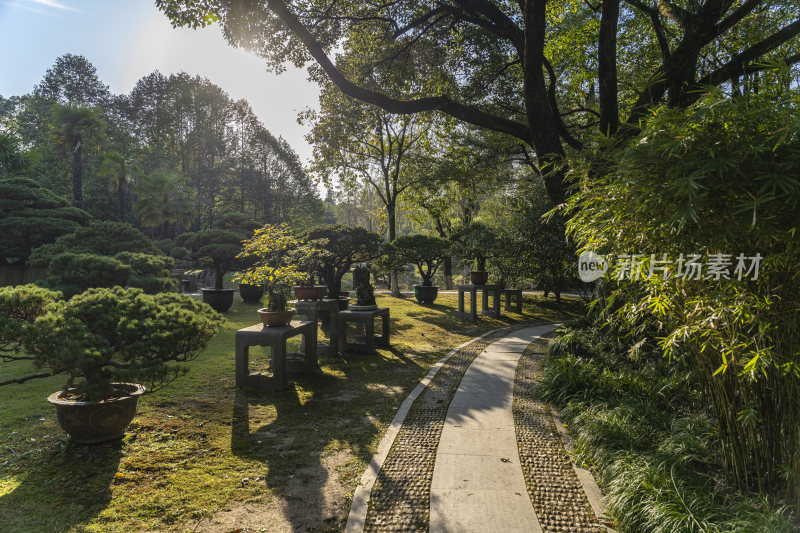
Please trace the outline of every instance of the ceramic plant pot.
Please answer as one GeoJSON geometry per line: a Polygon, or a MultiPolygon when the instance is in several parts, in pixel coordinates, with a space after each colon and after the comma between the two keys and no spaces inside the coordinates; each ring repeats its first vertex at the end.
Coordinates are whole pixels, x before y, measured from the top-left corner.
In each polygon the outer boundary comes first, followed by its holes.
{"type": "Polygon", "coordinates": [[[414,285],[414,293],[416,298],[419,303],[433,303],[438,295],[439,286],[434,286],[414,285]]]}
{"type": "Polygon", "coordinates": [[[203,302],[209,305],[215,310],[222,313],[227,312],[233,304],[234,293],[234,289],[202,289],[203,302]]]}
{"type": "Polygon", "coordinates": [[[75,442],[91,444],[105,442],[118,439],[124,436],[126,429],[135,416],[139,396],[145,392],[145,388],[138,384],[119,383],[115,384],[120,390],[120,396],[99,401],[79,401],[69,399],[69,391],[60,391],[48,396],[47,401],[55,406],[59,423],[62,428],[75,442]]]}
{"type": "Polygon", "coordinates": [[[258,310],[260,318],[264,327],[279,327],[288,325],[291,321],[294,313],[291,309],[283,311],[268,311],[265,307],[258,310]]]}

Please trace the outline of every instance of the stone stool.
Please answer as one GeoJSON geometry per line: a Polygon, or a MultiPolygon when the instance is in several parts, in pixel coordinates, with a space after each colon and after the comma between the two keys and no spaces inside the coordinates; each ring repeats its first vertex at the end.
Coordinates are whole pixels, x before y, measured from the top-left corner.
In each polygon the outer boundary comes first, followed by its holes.
{"type": "Polygon", "coordinates": [[[385,347],[390,346],[390,312],[389,308],[378,308],[371,310],[345,310],[339,312],[338,323],[339,329],[338,336],[340,352],[352,351],[360,353],[372,354],[376,353],[376,346],[385,347]],[[346,328],[348,323],[353,323],[364,326],[364,344],[348,342],[346,335],[346,328]],[[382,335],[378,336],[375,335],[375,321],[376,317],[382,317],[382,335]]]}
{"type": "Polygon", "coordinates": [[[279,327],[264,327],[260,324],[237,330],[235,337],[235,350],[236,386],[247,386],[274,391],[288,389],[288,373],[315,373],[319,369],[316,350],[317,323],[309,321],[293,321],[290,325],[279,327]],[[249,373],[249,347],[254,345],[271,347],[270,365],[272,372],[272,377],[259,373],[249,373]],[[305,350],[303,354],[294,353],[288,354],[286,346],[288,339],[298,335],[303,335],[305,350]]]}
{"type": "Polygon", "coordinates": [[[317,351],[318,355],[336,356],[338,352],[339,342],[338,320],[339,302],[333,299],[324,299],[326,300],[306,301],[300,300],[291,302],[294,306],[296,312],[302,319],[320,324],[321,315],[325,313],[330,317],[329,328],[329,344],[321,343],[317,343],[317,351]]]}

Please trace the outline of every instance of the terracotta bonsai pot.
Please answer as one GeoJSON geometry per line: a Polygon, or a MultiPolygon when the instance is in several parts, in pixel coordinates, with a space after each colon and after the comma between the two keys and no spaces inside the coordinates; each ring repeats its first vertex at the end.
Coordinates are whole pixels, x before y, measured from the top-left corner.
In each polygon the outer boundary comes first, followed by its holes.
{"type": "Polygon", "coordinates": [[[325,297],[327,290],[327,286],[323,285],[316,285],[312,286],[294,286],[293,289],[296,300],[320,300],[325,297]]]}
{"type": "Polygon", "coordinates": [[[278,327],[287,325],[291,322],[294,312],[291,308],[290,310],[270,312],[265,307],[258,310],[260,318],[264,327],[278,327]]]}
{"type": "Polygon", "coordinates": [[[239,284],[239,292],[241,297],[244,302],[251,303],[255,303],[259,302],[264,293],[264,287],[259,285],[239,284]]]}
{"type": "Polygon", "coordinates": [[[222,313],[227,312],[233,304],[234,289],[206,289],[202,289],[203,302],[208,304],[215,310],[222,313]]]}
{"type": "Polygon", "coordinates": [[[438,292],[439,286],[414,285],[414,293],[416,298],[419,303],[433,303],[438,296],[438,292]]]}
{"type": "Polygon", "coordinates": [[[486,285],[488,281],[488,272],[484,271],[470,271],[470,278],[473,285],[486,285]]]}
{"type": "Polygon", "coordinates": [[[138,384],[120,383],[115,385],[121,387],[120,396],[96,402],[71,400],[62,398],[67,391],[60,391],[48,396],[47,401],[55,406],[59,423],[62,428],[77,443],[100,443],[118,439],[124,436],[126,429],[136,414],[136,409],[139,396],[145,392],[145,388],[138,384]]]}

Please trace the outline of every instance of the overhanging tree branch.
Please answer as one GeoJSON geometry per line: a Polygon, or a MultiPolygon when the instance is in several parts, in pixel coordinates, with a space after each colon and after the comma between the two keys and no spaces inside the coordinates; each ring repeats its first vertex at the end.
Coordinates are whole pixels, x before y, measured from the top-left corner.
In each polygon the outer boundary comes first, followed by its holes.
{"type": "Polygon", "coordinates": [[[495,131],[507,134],[529,143],[531,138],[530,131],[527,125],[485,112],[477,108],[457,102],[445,96],[420,98],[409,100],[401,100],[390,97],[382,93],[361,87],[346,78],[343,74],[332,62],[316,39],[288,8],[282,0],[268,0],[267,5],[303,43],[310,54],[317,62],[333,83],[346,95],[364,102],[375,105],[391,113],[400,114],[410,114],[428,111],[440,111],[465,122],[495,131]]]}

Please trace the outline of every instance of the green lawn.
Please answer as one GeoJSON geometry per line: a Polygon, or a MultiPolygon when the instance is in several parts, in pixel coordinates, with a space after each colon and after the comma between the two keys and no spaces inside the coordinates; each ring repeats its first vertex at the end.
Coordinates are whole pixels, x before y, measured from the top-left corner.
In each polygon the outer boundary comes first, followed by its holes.
{"type": "MultiPolygon", "coordinates": [[[[484,319],[474,322],[455,318],[456,296],[443,294],[433,306],[420,306],[413,300],[378,296],[378,304],[392,308],[392,347],[374,356],[323,357],[320,375],[293,379],[289,391],[274,393],[234,388],[234,331],[257,322],[256,306],[236,302],[224,327],[199,358],[189,364],[190,372],[167,388],[141,398],[138,415],[122,444],[95,446],[72,445],[61,430],[45,397],[64,386],[64,377],[54,377],[0,388],[0,532],[74,531],[265,531],[294,530],[339,531],[346,519],[351,494],[399,404],[438,359],[456,345],[490,329],[519,322],[564,319],[582,312],[581,303],[569,300],[557,307],[552,301],[526,298],[524,315],[505,313],[501,319],[484,319]],[[272,524],[233,527],[243,516],[248,524],[272,524]]],[[[29,371],[24,364],[0,364],[0,380],[29,371]]],[[[253,348],[250,357],[258,364],[259,349],[253,348]]]]}

